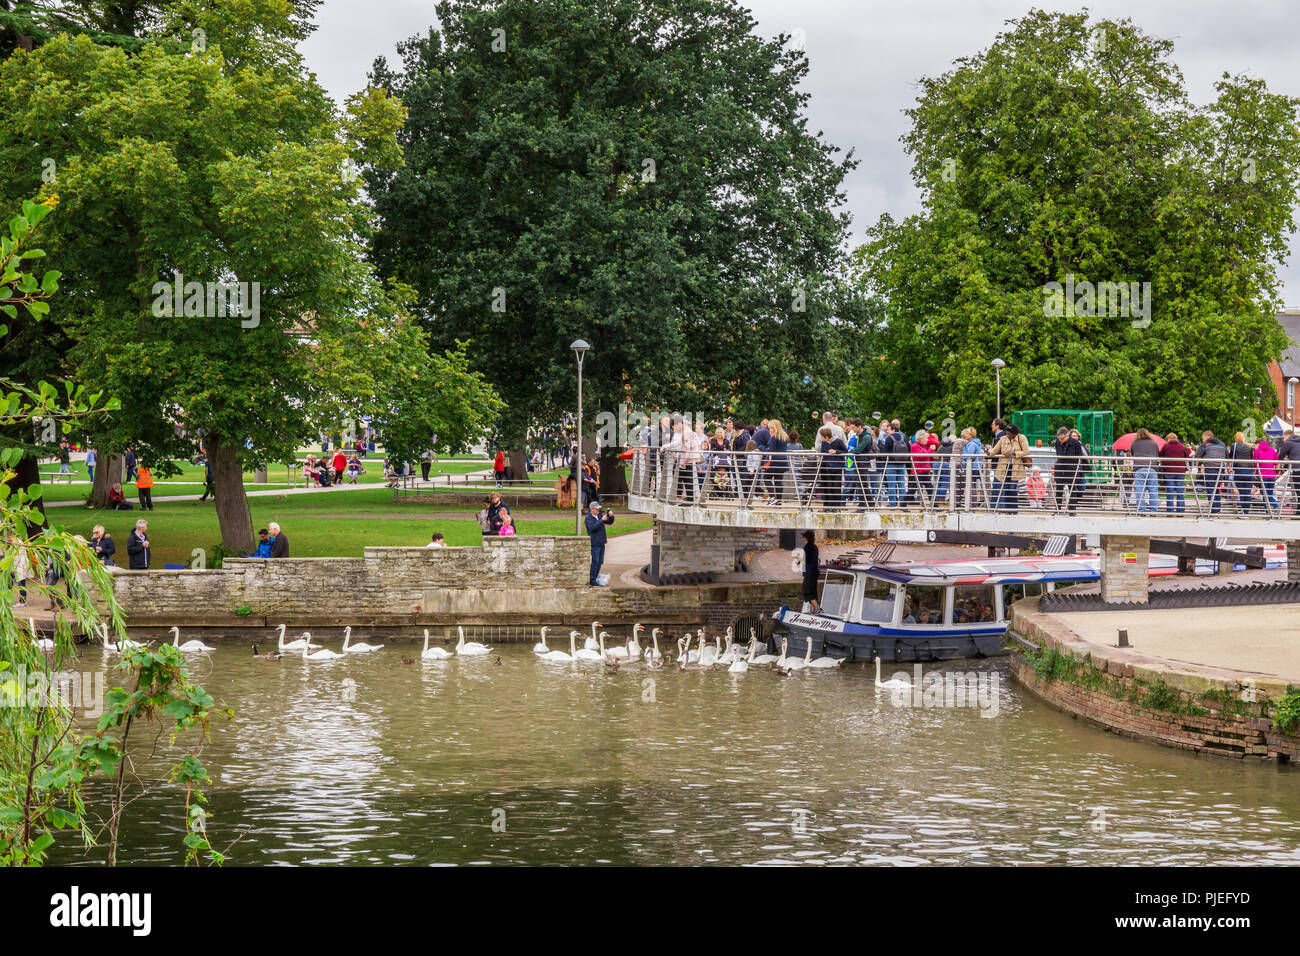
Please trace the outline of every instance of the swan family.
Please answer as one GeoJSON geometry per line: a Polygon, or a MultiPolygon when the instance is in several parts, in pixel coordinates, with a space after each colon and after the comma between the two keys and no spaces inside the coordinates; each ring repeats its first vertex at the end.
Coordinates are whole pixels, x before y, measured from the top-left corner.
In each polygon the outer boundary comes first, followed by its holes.
{"type": "MultiPolygon", "coordinates": [[[[630,635],[618,644],[597,620],[590,623],[590,634],[569,630],[567,651],[553,648],[547,643],[551,626],[542,626],[532,650],[538,661],[553,663],[600,663],[613,670],[628,664],[641,664],[653,670],[674,664],[680,670],[721,670],[739,676],[763,665],[783,675],[805,670],[839,669],[845,661],[827,656],[813,657],[812,641],[807,642],[803,657],[790,657],[787,637],[781,637],[779,654],[761,653],[755,629],[749,628],[749,641],[736,641],[732,626],[714,640],[709,640],[703,627],[685,633],[676,641],[677,655],[666,654],[659,646],[663,628],[651,628],[649,643],[641,643],[646,625],[634,622],[630,635]]],[[[345,627],[342,649],[335,651],[313,642],[311,632],[304,631],[290,640],[286,639],[287,626],[280,624],[275,652],[260,653],[256,643],[252,647],[255,660],[275,661],[298,651],[305,662],[333,662],[351,655],[383,651],[384,645],[352,641],[351,625],[345,627]]],[[[463,626],[457,626],[458,640],[452,649],[430,645],[431,635],[426,627],[420,660],[429,664],[458,657],[486,657],[493,651],[483,643],[466,640],[463,626]]],[[[206,654],[215,649],[200,640],[180,641],[180,627],[171,627],[171,645],[183,654],[206,654]]],[[[121,636],[111,639],[107,623],[100,625],[104,651],[118,653],[145,646],[121,636]]],[[[897,681],[880,681],[881,661],[875,658],[875,687],[883,689],[895,688],[897,681]]],[[[36,642],[42,649],[52,649],[53,641],[43,638],[36,642]]],[[[35,640],[35,620],[28,619],[35,640]]],[[[402,663],[415,663],[405,657],[402,663]]]]}

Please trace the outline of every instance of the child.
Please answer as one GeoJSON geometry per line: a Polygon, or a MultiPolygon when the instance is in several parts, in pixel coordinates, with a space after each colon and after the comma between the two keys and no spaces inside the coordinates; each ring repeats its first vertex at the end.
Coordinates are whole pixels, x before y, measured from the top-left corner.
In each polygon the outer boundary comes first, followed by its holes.
{"type": "Polygon", "coordinates": [[[498,536],[516,536],[516,531],[513,525],[513,519],[508,511],[503,511],[501,517],[502,524],[497,532],[498,536]]]}

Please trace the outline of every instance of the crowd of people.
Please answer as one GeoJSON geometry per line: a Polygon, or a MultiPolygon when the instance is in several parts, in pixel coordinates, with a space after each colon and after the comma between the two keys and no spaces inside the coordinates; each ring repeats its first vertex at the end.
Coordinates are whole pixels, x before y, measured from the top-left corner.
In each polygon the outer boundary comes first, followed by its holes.
{"type": "Polygon", "coordinates": [[[1077,428],[1061,427],[1048,446],[1040,438],[1033,446],[1016,425],[994,418],[984,439],[975,426],[936,434],[932,422],[910,431],[897,419],[871,424],[825,411],[807,449],[798,432],[771,418],[752,424],[729,418],[709,431],[703,422],[664,416],[640,436],[647,451],[641,477],[651,494],[694,505],[717,500],[776,506],[789,503],[828,508],[894,508],[941,503],[1004,510],[1051,507],[1072,513],[1103,485],[1118,489],[1139,513],[1185,513],[1188,491],[1207,500],[1211,514],[1219,513],[1225,499],[1241,511],[1294,509],[1291,473],[1300,485],[1300,439],[1289,428],[1277,438],[1249,441],[1239,431],[1230,446],[1206,430],[1195,448],[1184,444],[1175,432],[1160,438],[1139,428],[1130,447],[1115,453],[1101,472],[1077,428]],[[818,455],[786,455],[798,451],[816,451],[818,455]]]}

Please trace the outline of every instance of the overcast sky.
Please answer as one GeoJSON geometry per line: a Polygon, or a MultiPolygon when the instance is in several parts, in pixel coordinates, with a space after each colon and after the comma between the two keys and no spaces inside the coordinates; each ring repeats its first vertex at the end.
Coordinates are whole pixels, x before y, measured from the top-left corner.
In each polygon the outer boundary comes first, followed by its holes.
{"type": "MultiPolygon", "coordinates": [[[[1034,6],[1075,12],[1084,5],[983,0],[749,0],[760,32],[768,36],[802,30],[810,63],[808,80],[810,126],[840,148],[852,148],[861,163],[845,182],[855,244],[883,211],[901,217],[917,210],[918,199],[899,137],[907,129],[902,110],[914,104],[918,78],[943,74],[954,59],[986,49],[1007,20],[1020,16],[1034,6]]],[[[1144,2],[1093,0],[1086,5],[1094,18],[1131,19],[1146,33],[1175,41],[1174,62],[1181,68],[1191,98],[1199,104],[1213,99],[1213,84],[1224,72],[1261,77],[1273,91],[1300,96],[1300,11],[1288,0],[1148,0],[1144,2]]],[[[426,30],[434,20],[433,0],[325,0],[318,15],[319,30],[303,45],[307,63],[336,101],[363,87],[372,59],[383,54],[396,65],[395,43],[426,30]]],[[[1286,305],[1300,306],[1300,264],[1294,255],[1281,271],[1286,305]]]]}

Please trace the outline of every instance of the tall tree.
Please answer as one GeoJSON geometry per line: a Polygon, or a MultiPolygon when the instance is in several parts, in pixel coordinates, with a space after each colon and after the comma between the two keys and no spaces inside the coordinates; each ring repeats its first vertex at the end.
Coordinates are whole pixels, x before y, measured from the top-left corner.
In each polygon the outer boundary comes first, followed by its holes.
{"type": "Polygon", "coordinates": [[[805,56],[780,38],[760,38],[751,15],[732,0],[487,0],[438,3],[438,28],[400,45],[400,72],[377,60],[371,83],[402,99],[409,116],[399,135],[407,163],[398,170],[366,169],[366,181],[380,218],[372,253],[382,273],[413,285],[419,292],[419,309],[437,344],[468,338],[472,364],[486,374],[507,402],[500,434],[519,450],[530,425],[556,421],[573,406],[575,371],[569,343],[581,337],[592,345],[584,370],[587,423],[619,406],[802,414],[823,400],[831,357],[829,323],[848,224],[840,183],[854,163],[806,127],[805,56]]]}
{"type": "Polygon", "coordinates": [[[1279,302],[1278,264],[1286,259],[1300,159],[1297,99],[1270,93],[1262,81],[1240,77],[1219,80],[1217,100],[1200,108],[1189,101],[1169,41],[1150,37],[1128,20],[1117,22],[1035,10],[1011,24],[988,49],[923,82],[906,143],[924,211],[901,222],[883,216],[858,254],[863,289],[883,304],[883,317],[871,335],[860,379],[862,402],[919,420],[957,409],[974,424],[993,414],[991,359],[1004,358],[1003,406],[1111,408],[1124,429],[1141,425],[1184,432],[1238,427],[1243,417],[1264,414],[1259,395],[1268,396],[1266,364],[1284,345],[1274,314],[1279,302]],[[1148,315],[1133,301],[1123,315],[1090,315],[1084,283],[1150,283],[1148,315]],[[1075,284],[1074,310],[1048,284],[1071,282],[1075,284]]]}
{"type": "MultiPolygon", "coordinates": [[[[0,136],[0,196],[22,188],[58,192],[63,212],[49,237],[66,275],[60,325],[73,343],[69,363],[121,399],[122,410],[97,437],[99,446],[118,449],[133,441],[146,463],[189,456],[201,437],[212,463],[223,544],[238,553],[251,553],[254,538],[241,475],[253,464],[287,460],[300,443],[337,427],[340,402],[357,414],[375,411],[365,380],[345,373],[353,357],[366,355],[394,336],[421,335],[371,273],[361,254],[369,216],[347,162],[399,163],[394,133],[401,120],[401,106],[375,89],[354,97],[341,115],[302,64],[294,45],[299,32],[291,5],[212,0],[203,4],[175,3],[162,11],[170,30],[196,39],[182,51],[148,43],[134,55],[83,36],[58,35],[30,53],[19,50],[0,65],[0,106],[8,120],[0,136]],[[42,185],[39,173],[46,158],[56,159],[57,176],[42,185]]],[[[393,380],[406,380],[408,372],[380,353],[373,360],[393,380]]]]}

